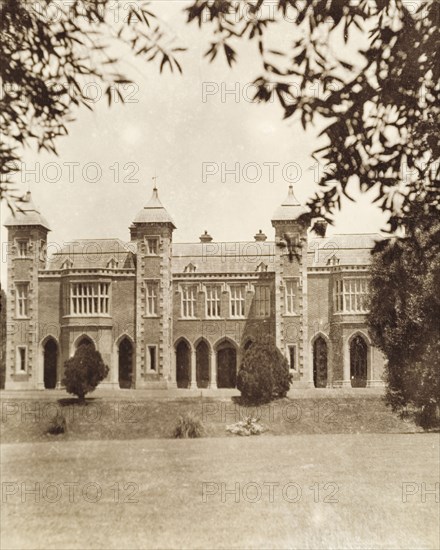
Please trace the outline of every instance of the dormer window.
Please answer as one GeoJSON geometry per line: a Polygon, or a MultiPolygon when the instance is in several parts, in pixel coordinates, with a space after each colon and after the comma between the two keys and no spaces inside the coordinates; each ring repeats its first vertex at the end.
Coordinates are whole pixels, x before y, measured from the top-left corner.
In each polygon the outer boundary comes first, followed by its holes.
{"type": "Polygon", "coordinates": [[[18,240],[17,243],[17,256],[20,258],[25,258],[28,256],[29,242],[28,240],[18,240]]]}
{"type": "Polygon", "coordinates": [[[327,260],[327,265],[339,265],[340,261],[338,257],[334,254],[327,260]]]}
{"type": "Polygon", "coordinates": [[[266,264],[263,262],[262,262],[257,266],[256,271],[259,272],[267,272],[268,268],[267,264],[266,264]]]}
{"type": "Polygon", "coordinates": [[[61,269],[65,270],[66,269],[71,269],[73,266],[73,262],[71,258],[67,258],[62,264],[61,269]]]}
{"type": "Polygon", "coordinates": [[[112,269],[116,269],[118,267],[118,263],[115,258],[111,258],[108,262],[107,264],[107,268],[112,269]]]}
{"type": "Polygon", "coordinates": [[[196,272],[197,267],[192,263],[189,263],[184,269],[184,273],[192,273],[196,272]]]}
{"type": "Polygon", "coordinates": [[[149,237],[145,239],[146,251],[147,255],[158,255],[159,247],[159,242],[158,238],[153,238],[149,237]]]}

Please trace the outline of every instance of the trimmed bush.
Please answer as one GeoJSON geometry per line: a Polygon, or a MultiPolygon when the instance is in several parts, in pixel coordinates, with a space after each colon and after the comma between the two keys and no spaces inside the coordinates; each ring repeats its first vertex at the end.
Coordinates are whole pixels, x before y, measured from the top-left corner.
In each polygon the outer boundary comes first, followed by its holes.
{"type": "Polygon", "coordinates": [[[83,401],[86,394],[94,391],[98,384],[105,379],[109,372],[108,366],[104,364],[101,354],[94,349],[92,345],[80,345],[76,351],[75,356],[65,362],[65,371],[62,383],[65,387],[67,392],[78,396],[79,400],[83,401]]]}
{"type": "Polygon", "coordinates": [[[201,420],[192,412],[188,412],[183,415],[179,416],[177,424],[174,430],[173,437],[176,438],[199,438],[205,436],[205,429],[201,420]]]}
{"type": "Polygon", "coordinates": [[[67,430],[67,424],[64,415],[60,414],[57,415],[57,416],[53,418],[48,428],[47,433],[53,435],[57,435],[64,434],[67,430]]]}
{"type": "Polygon", "coordinates": [[[268,337],[264,337],[253,343],[244,353],[242,362],[237,379],[237,386],[246,402],[258,404],[268,402],[273,399],[285,397],[289,389],[292,378],[287,360],[276,346],[272,338],[268,337]]]}

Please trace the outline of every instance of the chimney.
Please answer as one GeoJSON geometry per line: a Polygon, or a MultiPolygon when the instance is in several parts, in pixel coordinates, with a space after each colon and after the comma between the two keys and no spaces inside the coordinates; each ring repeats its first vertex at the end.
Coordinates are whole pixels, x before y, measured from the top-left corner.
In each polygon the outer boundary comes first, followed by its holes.
{"type": "Polygon", "coordinates": [[[258,233],[255,235],[254,236],[255,241],[259,242],[266,241],[267,237],[262,231],[261,228],[258,233]]]}
{"type": "Polygon", "coordinates": [[[205,243],[211,242],[213,239],[211,235],[210,236],[206,230],[205,230],[204,234],[203,234],[198,238],[200,238],[200,242],[205,243]]]}

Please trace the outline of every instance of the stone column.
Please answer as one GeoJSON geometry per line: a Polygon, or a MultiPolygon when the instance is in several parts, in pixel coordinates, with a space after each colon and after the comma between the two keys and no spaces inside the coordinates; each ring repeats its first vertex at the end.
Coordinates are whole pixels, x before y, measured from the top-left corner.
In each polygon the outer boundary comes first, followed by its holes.
{"type": "Polygon", "coordinates": [[[197,389],[196,372],[196,354],[194,349],[191,349],[190,356],[190,380],[189,389],[197,389]]]}
{"type": "MultiPolygon", "coordinates": [[[[114,351],[112,359],[112,371],[110,376],[112,384],[115,388],[120,386],[119,385],[119,345],[115,345],[114,347],[114,351]]],[[[133,375],[134,373],[134,365],[133,367],[133,375]]]]}
{"type": "Polygon", "coordinates": [[[348,342],[343,342],[344,347],[343,352],[343,374],[342,387],[351,387],[350,370],[350,358],[349,347],[348,342]]]}
{"type": "Polygon", "coordinates": [[[217,389],[217,356],[215,351],[210,352],[210,377],[208,389],[217,389]]]}
{"type": "MultiPolygon", "coordinates": [[[[37,365],[37,389],[43,390],[45,389],[44,382],[44,347],[39,345],[38,350],[38,355],[36,363],[37,365]]],[[[58,370],[58,357],[59,353],[57,353],[57,384],[59,379],[58,370]]]]}
{"type": "Polygon", "coordinates": [[[177,375],[177,350],[174,348],[171,352],[172,357],[172,361],[170,361],[170,370],[168,378],[168,382],[167,387],[172,388],[177,388],[177,383],[176,379],[177,375]]]}

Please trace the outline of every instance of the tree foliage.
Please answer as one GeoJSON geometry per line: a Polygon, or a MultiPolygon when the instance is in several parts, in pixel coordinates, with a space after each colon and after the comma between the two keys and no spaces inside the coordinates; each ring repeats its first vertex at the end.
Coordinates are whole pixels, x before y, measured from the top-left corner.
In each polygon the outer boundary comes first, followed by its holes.
{"type": "Polygon", "coordinates": [[[92,345],[85,344],[79,346],[74,356],[65,362],[65,369],[64,376],[62,383],[65,387],[67,392],[78,396],[79,400],[83,401],[86,394],[94,391],[100,382],[105,379],[109,372],[108,366],[104,364],[101,354],[94,349],[92,345]]]}
{"type": "Polygon", "coordinates": [[[0,100],[0,129],[2,136],[0,144],[0,195],[12,208],[19,196],[14,188],[11,176],[18,168],[24,146],[35,143],[39,149],[56,153],[56,139],[68,134],[68,123],[74,120],[76,107],[83,105],[91,110],[93,106],[85,85],[92,82],[104,88],[109,104],[117,96],[124,101],[120,86],[130,82],[121,72],[118,64],[123,46],[128,45],[134,53],[147,61],[158,61],[161,73],[164,68],[181,71],[181,67],[175,56],[183,48],[173,47],[147,2],[143,0],[135,2],[114,2],[110,0],[74,0],[67,2],[47,0],[3,0],[0,9],[0,70],[2,93],[0,100]]]}
{"type": "Polygon", "coordinates": [[[350,198],[349,183],[358,181],[362,191],[374,189],[379,206],[389,214],[390,229],[394,232],[404,221],[414,197],[420,197],[432,212],[439,212],[439,196],[440,144],[438,130],[440,115],[439,91],[440,59],[439,35],[437,26],[440,19],[440,3],[436,0],[409,1],[401,0],[279,0],[195,0],[187,10],[189,21],[213,28],[213,38],[206,55],[213,61],[221,51],[231,66],[238,60],[237,49],[241,40],[255,42],[258,47],[256,62],[255,101],[267,102],[275,98],[283,109],[285,119],[297,116],[305,129],[315,125],[324,126],[321,135],[325,144],[315,152],[315,158],[324,166],[319,183],[320,189],[309,201],[310,214],[305,215],[306,220],[321,215],[331,222],[333,212],[340,208],[342,195],[350,198]],[[281,33],[290,33],[292,39],[285,50],[272,49],[274,38],[281,33]]]}
{"type": "Polygon", "coordinates": [[[272,338],[268,337],[261,337],[255,342],[244,352],[242,362],[237,377],[237,387],[241,393],[245,401],[251,403],[264,403],[276,398],[285,397],[289,389],[292,379],[287,360],[281,352],[276,346],[272,338]]]}
{"type": "Polygon", "coordinates": [[[382,350],[388,359],[386,367],[387,387],[386,400],[393,410],[402,413],[413,410],[419,423],[425,428],[434,422],[440,403],[440,295],[440,220],[426,215],[422,204],[414,203],[412,221],[406,237],[387,241],[378,245],[374,254],[371,273],[369,326],[374,344],[382,350]]]}

